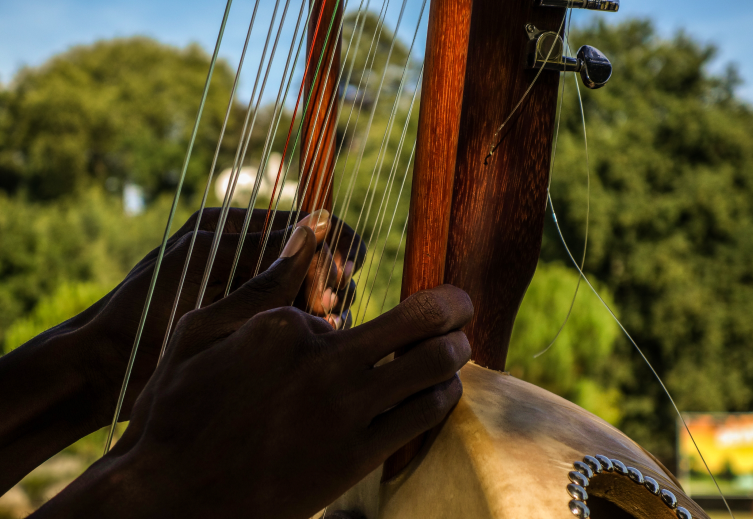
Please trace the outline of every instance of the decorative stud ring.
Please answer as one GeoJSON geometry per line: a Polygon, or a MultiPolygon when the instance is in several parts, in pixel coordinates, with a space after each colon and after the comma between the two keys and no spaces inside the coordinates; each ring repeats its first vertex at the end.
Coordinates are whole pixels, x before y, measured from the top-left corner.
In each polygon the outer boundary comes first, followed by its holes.
{"type": "Polygon", "coordinates": [[[629,467],[619,460],[608,458],[602,455],[585,455],[582,461],[574,461],[573,466],[574,470],[569,471],[568,476],[571,482],[567,486],[567,493],[572,498],[567,505],[574,516],[584,519],[590,517],[590,510],[587,505],[588,495],[586,490],[592,477],[603,472],[614,472],[620,475],[626,476],[635,483],[642,485],[651,493],[658,496],[670,509],[675,510],[678,519],[693,519],[692,515],[686,508],[679,506],[677,497],[668,489],[662,489],[657,481],[649,476],[643,476],[639,470],[633,467],[629,467]]]}

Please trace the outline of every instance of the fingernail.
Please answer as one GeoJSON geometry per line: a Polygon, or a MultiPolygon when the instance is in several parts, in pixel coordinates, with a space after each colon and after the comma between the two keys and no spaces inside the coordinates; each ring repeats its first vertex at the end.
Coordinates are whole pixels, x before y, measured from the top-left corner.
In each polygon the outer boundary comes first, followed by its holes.
{"type": "Polygon", "coordinates": [[[341,329],[342,325],[342,319],[340,316],[336,316],[331,314],[326,317],[327,322],[333,327],[333,329],[337,330],[341,329]]]}
{"type": "Polygon", "coordinates": [[[308,226],[316,233],[323,231],[328,225],[330,214],[326,209],[319,209],[298,222],[296,226],[301,227],[308,226]]]}
{"type": "Polygon", "coordinates": [[[331,311],[332,307],[333,309],[337,302],[337,295],[333,292],[331,288],[327,288],[322,295],[322,305],[327,312],[331,311]]]}
{"type": "Polygon", "coordinates": [[[331,301],[332,291],[329,287],[323,291],[321,299],[322,305],[324,307],[325,311],[329,312],[332,308],[330,303],[331,301]]]}
{"type": "Polygon", "coordinates": [[[298,228],[294,231],[289,240],[285,246],[280,256],[280,257],[285,258],[293,256],[297,254],[305,243],[306,235],[306,230],[298,228]]]}

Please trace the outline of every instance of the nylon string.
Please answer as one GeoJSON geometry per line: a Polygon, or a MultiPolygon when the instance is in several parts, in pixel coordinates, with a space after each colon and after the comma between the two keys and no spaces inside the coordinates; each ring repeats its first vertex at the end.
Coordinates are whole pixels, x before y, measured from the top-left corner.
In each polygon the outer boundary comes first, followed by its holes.
{"type": "Polygon", "coordinates": [[[155,262],[155,266],[148,290],[146,300],[139,323],[120,392],[106,442],[103,455],[107,454],[110,449],[113,437],[123,404],[127,388],[146,321],[151,302],[169,237],[172,224],[176,211],[199,126],[217,59],[232,3],[232,0],[228,0],[226,6],[211,61],[202,96],[183,165],[179,181],[169,215],[159,252],[155,262]]]}

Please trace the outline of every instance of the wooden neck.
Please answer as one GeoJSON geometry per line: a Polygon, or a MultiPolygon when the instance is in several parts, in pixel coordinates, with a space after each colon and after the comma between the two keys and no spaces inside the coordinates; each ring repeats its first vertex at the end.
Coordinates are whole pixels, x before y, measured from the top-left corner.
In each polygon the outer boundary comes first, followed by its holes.
{"type": "Polygon", "coordinates": [[[300,157],[301,168],[299,181],[300,189],[307,189],[301,205],[302,210],[308,212],[323,208],[332,211],[332,176],[334,168],[335,148],[334,142],[338,118],[338,87],[337,80],[340,67],[341,35],[339,31],[343,16],[342,3],[335,0],[310,0],[314,6],[308,28],[308,48],[312,54],[312,65],[307,72],[304,95],[312,93],[308,107],[303,116],[303,136],[300,157]],[[313,36],[322,9],[321,24],[315,42],[313,36]],[[316,76],[316,63],[325,50],[321,62],[321,68],[316,76]],[[334,102],[331,112],[327,118],[330,105],[334,102]],[[330,24],[332,28],[327,40],[327,35],[330,24]]]}
{"type": "MultiPolygon", "coordinates": [[[[508,346],[518,308],[535,271],[541,245],[559,74],[543,72],[524,103],[496,140],[501,141],[494,155],[485,161],[497,129],[509,115],[535,77],[535,72],[525,70],[526,24],[556,31],[565,12],[560,8],[534,8],[534,0],[433,0],[425,63],[425,79],[423,87],[402,288],[402,297],[447,282],[467,291],[475,307],[474,319],[464,330],[469,338],[475,363],[500,371],[504,370],[508,346]]],[[[383,480],[389,479],[406,466],[419,450],[424,438],[418,438],[385,462],[383,480]]]]}

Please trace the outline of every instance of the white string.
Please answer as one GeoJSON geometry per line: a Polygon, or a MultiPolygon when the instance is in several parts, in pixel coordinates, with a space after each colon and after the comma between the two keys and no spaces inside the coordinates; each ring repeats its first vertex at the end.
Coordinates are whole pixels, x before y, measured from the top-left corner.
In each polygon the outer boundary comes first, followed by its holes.
{"type": "Polygon", "coordinates": [[[550,208],[552,212],[552,217],[560,239],[571,261],[578,271],[582,278],[606,309],[644,361],[660,385],[666,395],[689,436],[705,467],[707,472],[714,482],[719,494],[733,519],[734,516],[729,505],[720,488],[716,479],[712,473],[678,407],[664,383],[648,359],[613,311],[600,295],[583,272],[574,258],[568,246],[560,228],[550,194],[547,194],[550,208]]]}
{"type": "MultiPolygon", "coordinates": [[[[386,216],[388,205],[397,171],[398,163],[401,156],[403,147],[417,95],[420,90],[419,86],[424,73],[424,67],[422,66],[419,76],[417,88],[414,91],[406,118],[403,130],[401,135],[387,182],[388,186],[382,199],[376,219],[379,223],[375,244],[378,244],[381,236],[383,222],[386,216]],[[384,212],[381,211],[384,204],[384,212]]],[[[357,323],[362,305],[364,309],[363,317],[361,322],[363,323],[380,266],[386,245],[394,220],[405,185],[409,170],[407,168],[403,177],[388,229],[380,252],[376,270],[370,287],[368,291],[368,297],[365,292],[359,304],[353,324],[357,323]],[[364,296],[366,301],[363,305],[364,296]]],[[[365,279],[367,284],[370,275],[372,266],[376,255],[372,255],[369,264],[365,279]]],[[[409,161],[409,166],[412,161],[413,155],[415,151],[415,141],[409,161]]]]}
{"type": "MultiPolygon", "coordinates": [[[[254,24],[260,0],[256,0],[236,74],[234,80],[228,105],[205,188],[188,249],[186,257],[164,336],[158,360],[158,364],[164,356],[184,285],[203,214],[207,200],[224,136],[233,105],[250,38],[254,24]]],[[[265,56],[261,57],[259,72],[261,72],[261,66],[265,56]]],[[[254,97],[257,85],[255,83],[252,98],[254,97]]],[[[257,73],[257,84],[259,77],[257,73]]],[[[222,232],[220,227],[218,232],[222,232]]]]}
{"type": "Polygon", "coordinates": [[[118,399],[106,442],[103,455],[109,452],[118,420],[121,412],[125,396],[149,310],[171,229],[195,141],[217,59],[232,3],[232,0],[228,0],[226,6],[214,50],[211,60],[200,103],[176,191],[169,215],[162,241],[156,260],[145,303],[140,319],[118,399]]]}

